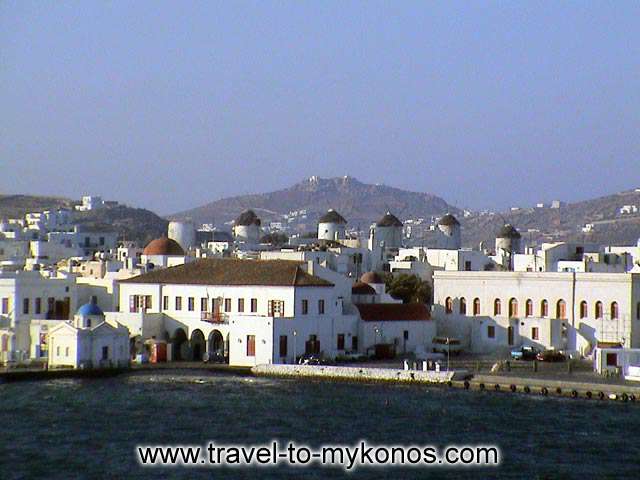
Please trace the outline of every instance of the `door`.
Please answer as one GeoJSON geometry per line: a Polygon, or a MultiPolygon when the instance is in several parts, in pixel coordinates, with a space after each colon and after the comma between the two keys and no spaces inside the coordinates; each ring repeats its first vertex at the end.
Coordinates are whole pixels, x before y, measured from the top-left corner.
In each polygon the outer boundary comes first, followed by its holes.
{"type": "Polygon", "coordinates": [[[508,344],[509,346],[513,346],[514,344],[514,331],[512,326],[509,326],[508,329],[508,344]]]}

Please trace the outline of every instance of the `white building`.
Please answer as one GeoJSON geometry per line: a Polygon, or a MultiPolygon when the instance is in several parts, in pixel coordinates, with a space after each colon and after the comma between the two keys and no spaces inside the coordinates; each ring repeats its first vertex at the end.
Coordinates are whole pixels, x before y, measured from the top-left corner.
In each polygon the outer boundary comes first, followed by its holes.
{"type": "Polygon", "coordinates": [[[234,238],[236,242],[251,245],[257,245],[259,242],[262,235],[261,222],[253,210],[247,210],[242,212],[234,222],[233,231],[234,238]]]}
{"type": "Polygon", "coordinates": [[[89,211],[97,209],[104,207],[105,203],[103,199],[99,196],[83,196],[81,200],[81,205],[78,205],[74,208],[78,211],[89,211]]]}
{"type": "Polygon", "coordinates": [[[0,272],[0,363],[5,363],[11,361],[23,361],[29,358],[30,354],[38,343],[39,339],[31,338],[30,325],[33,320],[67,320],[75,309],[77,304],[77,290],[74,276],[69,274],[33,271],[16,271],[11,272],[0,272]]]}
{"type": "MultiPolygon", "coordinates": [[[[201,259],[184,265],[155,271],[120,282],[120,312],[106,315],[128,326],[133,331],[169,340],[169,357],[174,360],[211,358],[224,359],[234,365],[254,365],[266,363],[291,363],[302,354],[320,354],[332,358],[351,350],[363,352],[372,347],[360,338],[361,319],[357,309],[352,305],[349,279],[312,263],[278,260],[201,259]]],[[[423,323],[406,318],[411,323],[409,337],[417,342],[428,339],[429,334],[419,334],[419,330],[427,328],[423,323]]]]}
{"type": "Polygon", "coordinates": [[[333,209],[329,209],[326,213],[319,218],[318,223],[318,240],[335,241],[345,239],[345,228],[347,221],[338,212],[333,209]]]}
{"type": "Polygon", "coordinates": [[[434,272],[434,316],[438,319],[438,334],[460,338],[475,352],[499,352],[521,344],[532,344],[540,347],[560,349],[571,352],[590,353],[598,342],[615,342],[627,347],[635,347],[640,344],[640,275],[633,273],[606,274],[602,273],[447,272],[434,272]]]}
{"type": "Polygon", "coordinates": [[[48,331],[48,364],[50,368],[62,367],[83,368],[106,368],[125,367],[129,365],[130,351],[128,329],[121,325],[105,321],[103,312],[97,305],[89,303],[81,306],[74,318],[74,322],[62,322],[48,331]]]}

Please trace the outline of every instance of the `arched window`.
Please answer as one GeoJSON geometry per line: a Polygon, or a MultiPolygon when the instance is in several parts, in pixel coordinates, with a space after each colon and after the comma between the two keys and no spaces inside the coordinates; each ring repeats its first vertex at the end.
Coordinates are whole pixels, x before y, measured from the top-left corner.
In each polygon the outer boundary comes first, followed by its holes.
{"type": "Polygon", "coordinates": [[[511,298],[509,302],[509,318],[513,318],[518,316],[518,304],[517,299],[513,298],[511,298]]]}
{"type": "Polygon", "coordinates": [[[566,319],[566,304],[564,300],[561,299],[557,301],[556,308],[556,318],[561,319],[566,319]]]}
{"type": "Polygon", "coordinates": [[[527,299],[526,302],[525,313],[527,317],[529,317],[533,316],[533,303],[531,299],[527,299]]]}
{"type": "Polygon", "coordinates": [[[453,310],[453,302],[451,298],[452,297],[447,297],[445,301],[445,310],[446,314],[451,314],[453,310]]]}
{"type": "Polygon", "coordinates": [[[501,303],[500,299],[495,299],[494,302],[494,315],[500,315],[501,313],[501,303]]]}
{"type": "Polygon", "coordinates": [[[595,318],[598,319],[602,319],[603,317],[603,306],[601,301],[597,301],[595,305],[595,318]]]}
{"type": "MultiPolygon", "coordinates": [[[[476,316],[480,315],[480,300],[479,298],[475,298],[473,302],[473,314],[476,316]]],[[[640,303],[639,305],[639,310],[640,308],[640,303]]]]}
{"type": "Polygon", "coordinates": [[[463,296],[459,301],[459,313],[462,315],[466,315],[466,300],[463,296]]]}
{"type": "Polygon", "coordinates": [[[617,301],[616,303],[615,301],[611,303],[611,319],[618,319],[619,317],[619,313],[617,301]]]}
{"type": "Polygon", "coordinates": [[[546,299],[544,299],[541,301],[540,308],[540,316],[543,317],[548,317],[548,303],[546,299]]]}
{"type": "Polygon", "coordinates": [[[587,318],[588,314],[588,306],[587,302],[583,300],[580,304],[580,318],[582,319],[587,318]]]}

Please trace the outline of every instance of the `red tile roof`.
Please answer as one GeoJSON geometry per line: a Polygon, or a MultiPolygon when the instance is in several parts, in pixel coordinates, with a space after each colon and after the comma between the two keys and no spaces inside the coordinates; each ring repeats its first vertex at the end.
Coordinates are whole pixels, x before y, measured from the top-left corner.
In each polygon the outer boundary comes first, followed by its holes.
{"type": "Polygon", "coordinates": [[[307,286],[332,287],[332,283],[308,273],[301,268],[301,263],[296,261],[276,260],[213,259],[201,259],[185,264],[153,271],[121,281],[123,283],[217,285],[256,286],[307,286]]]}
{"type": "Polygon", "coordinates": [[[400,304],[387,303],[383,304],[357,304],[361,319],[366,322],[385,321],[426,321],[431,319],[429,308],[424,304],[415,303],[405,304],[400,304]]]}

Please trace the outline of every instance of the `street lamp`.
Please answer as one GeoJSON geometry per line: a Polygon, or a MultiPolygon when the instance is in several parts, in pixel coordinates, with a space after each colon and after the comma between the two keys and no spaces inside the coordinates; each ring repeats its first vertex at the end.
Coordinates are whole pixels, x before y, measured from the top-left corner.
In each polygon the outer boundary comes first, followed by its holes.
{"type": "Polygon", "coordinates": [[[293,332],[293,354],[294,352],[293,359],[293,363],[296,364],[296,344],[297,330],[294,329],[293,332]]]}

